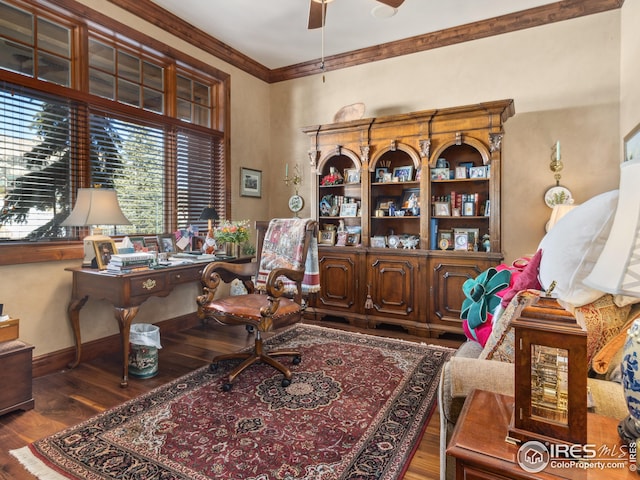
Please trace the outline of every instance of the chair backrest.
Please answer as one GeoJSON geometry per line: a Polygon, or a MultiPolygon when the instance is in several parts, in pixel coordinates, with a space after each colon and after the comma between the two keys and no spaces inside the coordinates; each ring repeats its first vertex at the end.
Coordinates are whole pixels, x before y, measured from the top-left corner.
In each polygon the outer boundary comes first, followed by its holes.
{"type": "MultiPolygon", "coordinates": [[[[308,218],[277,218],[270,221],[258,250],[258,270],[255,285],[257,290],[264,290],[269,273],[276,268],[285,268],[305,273],[309,249],[315,239],[317,224],[315,220],[308,218]]],[[[282,278],[285,284],[285,292],[301,297],[303,278],[295,282],[282,278]]],[[[256,222],[256,229],[260,238],[262,228],[256,222]]]]}

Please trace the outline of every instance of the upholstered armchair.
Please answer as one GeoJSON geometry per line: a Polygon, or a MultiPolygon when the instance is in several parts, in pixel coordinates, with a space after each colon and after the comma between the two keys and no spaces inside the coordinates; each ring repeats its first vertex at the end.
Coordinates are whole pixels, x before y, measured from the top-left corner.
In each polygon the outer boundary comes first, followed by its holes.
{"type": "Polygon", "coordinates": [[[204,320],[214,320],[222,324],[233,325],[243,324],[255,330],[255,344],[253,350],[217,356],[212,361],[211,368],[215,370],[219,361],[233,359],[243,360],[229,375],[222,389],[229,391],[238,375],[256,362],[264,362],[283,373],[282,386],[289,386],[292,374],[289,368],[274,357],[291,356],[295,365],[301,361],[300,352],[292,350],[265,351],[262,333],[294,324],[301,320],[304,312],[303,291],[314,289],[318,283],[316,223],[313,219],[288,218],[270,220],[262,242],[258,247],[258,263],[240,264],[215,261],[206,266],[201,277],[203,292],[197,299],[199,317],[204,320]],[[216,298],[216,293],[221,281],[227,283],[237,278],[241,280],[247,290],[246,294],[216,298]]]}

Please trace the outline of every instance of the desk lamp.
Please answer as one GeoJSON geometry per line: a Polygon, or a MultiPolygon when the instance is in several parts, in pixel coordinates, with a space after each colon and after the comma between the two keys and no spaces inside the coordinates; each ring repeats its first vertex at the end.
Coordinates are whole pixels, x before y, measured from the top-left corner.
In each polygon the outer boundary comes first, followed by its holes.
{"type": "Polygon", "coordinates": [[[218,220],[219,216],[215,209],[210,206],[204,208],[198,220],[208,220],[208,231],[203,248],[204,253],[211,254],[215,253],[215,243],[214,234],[212,226],[212,220],[218,220]]]}
{"type": "Polygon", "coordinates": [[[91,267],[93,259],[95,258],[94,241],[107,240],[111,238],[104,235],[98,225],[129,225],[131,223],[124,215],[119,205],[116,193],[114,189],[99,188],[79,188],[76,203],[69,217],[61,223],[61,226],[96,226],[92,231],[91,235],[86,236],[83,240],[84,252],[83,267],[91,267]]]}
{"type": "MultiPolygon", "coordinates": [[[[640,187],[640,160],[622,162],[620,169],[620,182],[618,202],[613,224],[607,241],[591,273],[583,282],[589,286],[606,293],[640,298],[640,187]]],[[[618,433],[627,444],[636,442],[640,437],[640,371],[638,371],[638,358],[640,354],[640,320],[635,320],[629,330],[623,351],[622,370],[624,393],[630,415],[621,421],[618,427],[618,433]]]]}

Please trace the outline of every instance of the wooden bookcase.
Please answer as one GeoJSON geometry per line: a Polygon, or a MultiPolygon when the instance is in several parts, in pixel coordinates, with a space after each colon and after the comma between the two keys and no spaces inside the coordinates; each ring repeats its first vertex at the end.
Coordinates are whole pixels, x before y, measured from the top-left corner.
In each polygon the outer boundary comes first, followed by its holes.
{"type": "Polygon", "coordinates": [[[418,336],[438,335],[447,331],[461,333],[460,310],[463,298],[461,289],[463,282],[502,260],[501,243],[500,200],[503,123],[515,113],[512,99],[466,106],[303,127],[310,140],[309,158],[316,181],[312,182],[311,203],[321,231],[320,253],[321,293],[311,300],[311,312],[317,319],[327,315],[340,316],[359,326],[374,327],[382,323],[398,325],[418,336]],[[345,235],[330,235],[329,229],[343,229],[350,235],[344,247],[345,235]],[[449,166],[450,176],[433,169],[444,162],[449,166]],[[330,182],[336,172],[343,181],[330,182]],[[450,238],[450,242],[440,242],[444,236],[450,238]]]}

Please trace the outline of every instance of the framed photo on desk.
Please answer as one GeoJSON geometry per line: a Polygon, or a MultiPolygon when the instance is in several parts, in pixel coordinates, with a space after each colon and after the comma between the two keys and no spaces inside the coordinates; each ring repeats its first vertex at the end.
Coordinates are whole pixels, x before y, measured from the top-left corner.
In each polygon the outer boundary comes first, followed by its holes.
{"type": "Polygon", "coordinates": [[[98,270],[105,270],[113,254],[117,253],[117,248],[116,250],[115,243],[110,238],[105,240],[99,240],[93,241],[93,245],[96,257],[96,262],[98,270]]]}

